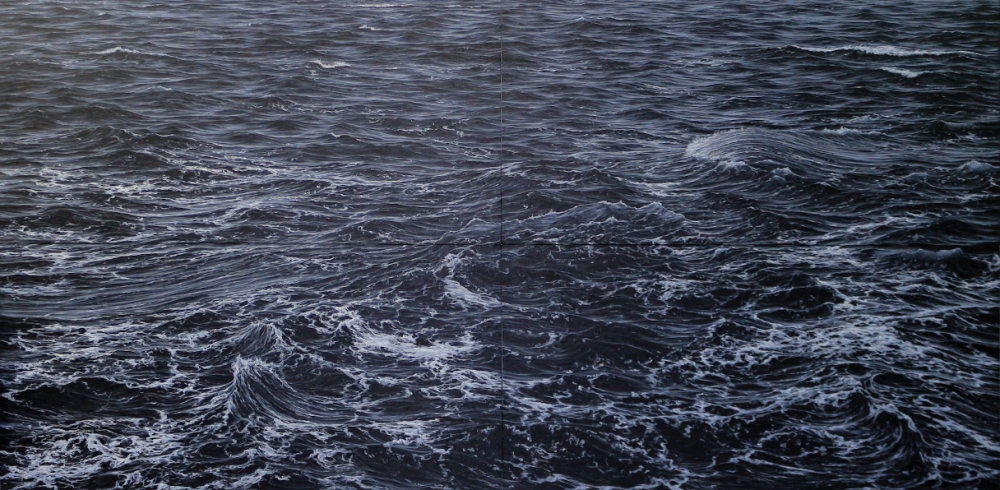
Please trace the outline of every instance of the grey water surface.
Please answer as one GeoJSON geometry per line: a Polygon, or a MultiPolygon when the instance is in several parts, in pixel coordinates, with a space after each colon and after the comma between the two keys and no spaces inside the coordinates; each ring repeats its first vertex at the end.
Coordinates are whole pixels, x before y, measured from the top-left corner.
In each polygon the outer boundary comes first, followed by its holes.
{"type": "Polygon", "coordinates": [[[519,489],[998,488],[1000,478],[1000,5],[995,1],[516,1],[110,1],[0,1],[0,489],[298,489],[515,488],[519,489]]]}

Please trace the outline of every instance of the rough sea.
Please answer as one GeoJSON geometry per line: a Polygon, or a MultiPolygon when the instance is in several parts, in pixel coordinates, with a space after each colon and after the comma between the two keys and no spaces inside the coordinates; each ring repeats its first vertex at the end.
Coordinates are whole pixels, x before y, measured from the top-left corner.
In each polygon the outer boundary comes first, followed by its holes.
{"type": "Polygon", "coordinates": [[[554,1],[316,1],[0,0],[0,489],[998,489],[1000,482],[1000,5],[996,0],[554,1]]]}

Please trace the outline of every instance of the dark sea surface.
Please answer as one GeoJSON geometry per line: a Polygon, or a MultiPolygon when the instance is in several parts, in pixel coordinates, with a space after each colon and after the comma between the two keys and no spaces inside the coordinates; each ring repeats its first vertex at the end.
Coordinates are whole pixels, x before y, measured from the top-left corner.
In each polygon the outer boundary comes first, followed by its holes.
{"type": "Polygon", "coordinates": [[[780,489],[999,488],[1000,471],[1000,4],[996,1],[621,1],[352,3],[339,1],[0,1],[0,489],[481,489],[780,489]]]}

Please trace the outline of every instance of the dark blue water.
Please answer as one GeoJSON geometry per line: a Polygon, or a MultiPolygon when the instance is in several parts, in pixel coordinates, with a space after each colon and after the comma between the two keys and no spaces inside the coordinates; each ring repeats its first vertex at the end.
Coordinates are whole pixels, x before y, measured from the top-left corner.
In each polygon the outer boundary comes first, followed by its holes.
{"type": "Polygon", "coordinates": [[[214,489],[585,488],[997,488],[1000,482],[1000,7],[996,1],[872,2],[781,0],[755,6],[733,1],[410,2],[68,2],[32,0],[0,6],[0,488],[214,489]]]}

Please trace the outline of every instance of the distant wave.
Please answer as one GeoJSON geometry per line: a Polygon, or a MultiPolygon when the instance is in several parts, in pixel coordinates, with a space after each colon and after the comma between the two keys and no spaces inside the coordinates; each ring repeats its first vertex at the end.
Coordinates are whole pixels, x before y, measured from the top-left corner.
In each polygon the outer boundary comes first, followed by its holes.
{"type": "Polygon", "coordinates": [[[905,69],[890,67],[882,67],[881,70],[908,78],[915,78],[923,74],[923,72],[909,70],[905,69]]]}
{"type": "Polygon", "coordinates": [[[309,64],[316,65],[322,68],[327,69],[331,69],[343,67],[351,66],[348,62],[338,61],[331,63],[325,63],[319,60],[312,60],[307,63],[309,64]]]}
{"type": "Polygon", "coordinates": [[[746,170],[771,172],[779,165],[790,169],[797,175],[816,181],[832,182],[841,178],[847,173],[857,172],[875,163],[869,156],[853,153],[849,144],[845,145],[845,141],[876,136],[879,132],[846,127],[807,131],[779,131],[756,128],[742,128],[723,131],[697,137],[690,141],[685,148],[685,157],[695,160],[714,163],[716,169],[724,171],[739,171],[746,170]]]}
{"type": "Polygon", "coordinates": [[[978,174],[989,174],[996,173],[1000,168],[993,165],[975,160],[972,160],[959,167],[959,170],[965,173],[978,174]]]}
{"type": "Polygon", "coordinates": [[[140,55],[147,56],[167,57],[171,56],[165,53],[149,52],[145,52],[120,46],[111,48],[93,53],[99,55],[124,54],[140,55]]]}
{"type": "Polygon", "coordinates": [[[813,47],[794,45],[791,47],[805,51],[821,53],[826,53],[844,51],[852,51],[865,54],[884,56],[908,57],[921,56],[940,56],[960,54],[967,55],[977,55],[973,52],[957,50],[938,50],[910,49],[887,45],[865,45],[857,44],[834,47],[813,47]]]}

